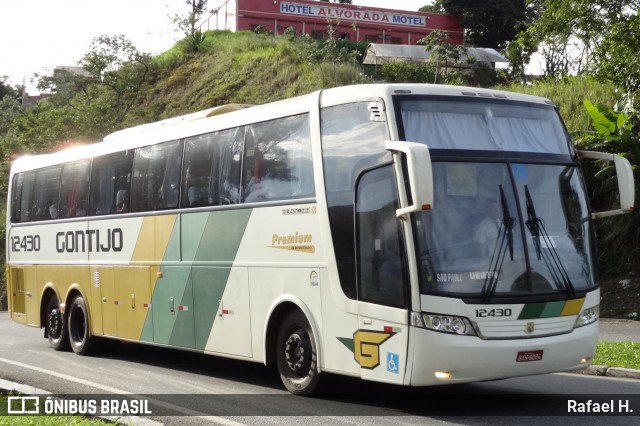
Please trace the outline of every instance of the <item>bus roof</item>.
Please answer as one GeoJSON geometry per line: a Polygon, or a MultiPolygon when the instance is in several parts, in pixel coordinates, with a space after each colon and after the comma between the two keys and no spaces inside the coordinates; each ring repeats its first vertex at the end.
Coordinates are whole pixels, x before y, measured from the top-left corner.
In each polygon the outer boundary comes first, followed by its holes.
{"type": "Polygon", "coordinates": [[[548,99],[536,96],[498,90],[468,87],[426,84],[365,84],[324,89],[313,93],[257,106],[242,104],[232,104],[220,106],[189,114],[158,121],[117,131],[106,136],[102,142],[73,147],[49,154],[27,155],[14,161],[12,171],[17,172],[94,157],[100,155],[186,137],[272,119],[284,116],[303,113],[318,105],[323,107],[361,100],[375,100],[396,95],[424,95],[487,98],[553,105],[548,99]]]}

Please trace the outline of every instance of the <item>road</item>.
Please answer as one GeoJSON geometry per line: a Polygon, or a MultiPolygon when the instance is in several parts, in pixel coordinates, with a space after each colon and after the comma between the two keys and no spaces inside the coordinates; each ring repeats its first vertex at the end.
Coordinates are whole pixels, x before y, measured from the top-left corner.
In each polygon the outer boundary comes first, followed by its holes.
{"type": "Polygon", "coordinates": [[[600,340],[613,341],[625,341],[640,342],[640,321],[636,321],[616,319],[605,319],[600,322],[600,340]]]}
{"type": "Polygon", "coordinates": [[[308,425],[343,424],[385,425],[391,423],[410,425],[440,424],[497,425],[518,423],[562,425],[573,424],[638,424],[640,417],[620,416],[598,417],[581,417],[577,414],[554,417],[548,415],[563,413],[570,400],[585,401],[605,395],[604,401],[615,400],[615,405],[628,400],[631,408],[640,416],[640,381],[569,374],[553,374],[483,383],[425,388],[402,388],[339,377],[329,376],[325,395],[313,398],[295,397],[284,392],[277,373],[258,364],[140,345],[106,342],[100,354],[83,358],[70,352],[57,352],[49,348],[41,330],[10,322],[6,313],[0,313],[0,379],[25,384],[54,393],[102,397],[108,394],[139,394],[150,400],[153,414],[145,417],[166,424],[225,424],[229,425],[302,424],[308,425]]]}

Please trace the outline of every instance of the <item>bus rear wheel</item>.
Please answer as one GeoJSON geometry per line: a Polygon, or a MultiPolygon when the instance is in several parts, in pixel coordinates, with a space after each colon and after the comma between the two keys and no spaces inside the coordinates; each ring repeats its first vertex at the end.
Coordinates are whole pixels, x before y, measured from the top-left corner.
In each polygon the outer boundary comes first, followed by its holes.
{"type": "Polygon", "coordinates": [[[285,318],[279,330],[276,348],[276,357],[278,370],[282,381],[289,392],[300,395],[307,395],[312,393],[316,390],[319,380],[319,373],[317,369],[317,350],[313,332],[308,321],[302,312],[294,311],[285,318]]]}
{"type": "Polygon", "coordinates": [[[88,313],[84,299],[81,295],[77,295],[72,301],[69,307],[68,316],[68,326],[69,340],[73,351],[79,355],[84,355],[88,353],[90,347],[91,337],[89,324],[88,313]]]}
{"type": "Polygon", "coordinates": [[[54,295],[51,296],[47,305],[47,308],[45,320],[45,325],[46,335],[48,338],[50,345],[53,349],[58,351],[67,350],[69,344],[67,334],[67,326],[64,314],[61,313],[58,297],[54,295]]]}

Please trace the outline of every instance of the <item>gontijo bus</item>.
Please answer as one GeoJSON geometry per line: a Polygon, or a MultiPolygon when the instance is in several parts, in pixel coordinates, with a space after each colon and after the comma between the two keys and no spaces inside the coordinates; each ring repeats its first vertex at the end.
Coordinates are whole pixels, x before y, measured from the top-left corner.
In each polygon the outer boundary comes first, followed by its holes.
{"type": "Polygon", "coordinates": [[[11,319],[44,329],[52,348],[88,354],[95,336],[182,349],[276,365],[288,391],[300,394],[313,393],[324,371],[403,385],[426,385],[487,380],[577,369],[589,365],[598,336],[599,298],[592,218],[631,211],[635,195],[630,163],[616,155],[575,151],[554,105],[542,98],[494,90],[427,85],[363,85],[322,90],[308,95],[260,106],[226,106],[116,132],[100,143],[15,160],[10,173],[6,250],[11,319]],[[579,160],[585,158],[611,160],[617,169],[621,208],[610,212],[591,213],[579,160]]]}

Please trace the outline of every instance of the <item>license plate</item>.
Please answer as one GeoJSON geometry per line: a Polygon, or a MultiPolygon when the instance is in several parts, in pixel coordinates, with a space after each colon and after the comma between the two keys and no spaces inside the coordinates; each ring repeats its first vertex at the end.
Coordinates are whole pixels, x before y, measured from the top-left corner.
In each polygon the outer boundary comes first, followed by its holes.
{"type": "Polygon", "coordinates": [[[518,352],[516,360],[516,362],[525,362],[538,361],[542,360],[543,356],[543,350],[535,350],[531,351],[524,351],[518,352]]]}

